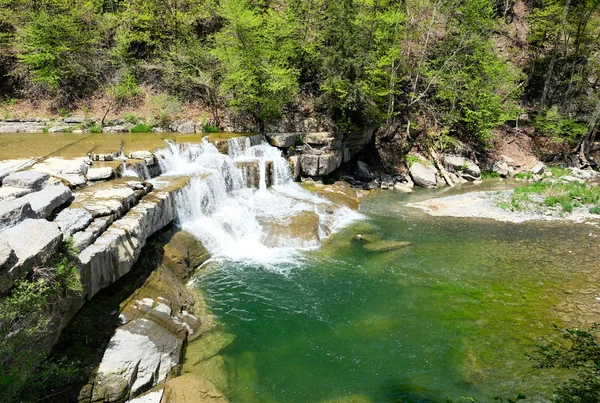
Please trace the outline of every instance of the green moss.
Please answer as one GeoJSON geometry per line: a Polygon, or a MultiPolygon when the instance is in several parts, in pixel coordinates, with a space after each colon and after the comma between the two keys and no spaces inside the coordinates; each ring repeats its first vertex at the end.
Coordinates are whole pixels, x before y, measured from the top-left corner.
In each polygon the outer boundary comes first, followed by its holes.
{"type": "Polygon", "coordinates": [[[600,216],[600,205],[595,205],[589,209],[589,212],[592,214],[599,214],[600,216]]]}
{"type": "Polygon", "coordinates": [[[485,171],[481,172],[481,179],[485,180],[488,179],[496,179],[500,178],[500,176],[497,172],[491,171],[485,171]]]}

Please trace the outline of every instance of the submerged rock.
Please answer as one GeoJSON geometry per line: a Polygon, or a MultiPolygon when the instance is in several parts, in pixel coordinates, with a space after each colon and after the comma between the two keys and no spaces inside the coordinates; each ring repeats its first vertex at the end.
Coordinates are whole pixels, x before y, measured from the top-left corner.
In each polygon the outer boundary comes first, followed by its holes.
{"type": "Polygon", "coordinates": [[[407,247],[413,244],[410,242],[396,241],[388,240],[390,241],[383,240],[381,241],[377,241],[365,243],[363,246],[365,249],[371,252],[386,252],[395,250],[407,247]]]}

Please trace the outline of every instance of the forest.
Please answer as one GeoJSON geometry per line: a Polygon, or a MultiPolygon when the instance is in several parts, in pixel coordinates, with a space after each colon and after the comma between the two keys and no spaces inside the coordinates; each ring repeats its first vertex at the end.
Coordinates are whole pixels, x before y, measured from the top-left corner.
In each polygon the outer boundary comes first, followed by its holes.
{"type": "Polygon", "coordinates": [[[600,60],[600,0],[335,0],[0,0],[0,92],[5,106],[20,100],[49,100],[56,111],[85,106],[92,98],[105,97],[114,106],[133,104],[145,90],[176,102],[198,102],[206,109],[209,123],[219,128],[223,110],[252,120],[259,127],[291,108],[305,108],[333,119],[339,131],[347,132],[368,126],[393,128],[404,132],[408,142],[421,135],[440,148],[457,139],[485,147],[492,129],[506,123],[532,125],[538,133],[573,142],[594,136],[600,108],[598,91],[600,60]]]}

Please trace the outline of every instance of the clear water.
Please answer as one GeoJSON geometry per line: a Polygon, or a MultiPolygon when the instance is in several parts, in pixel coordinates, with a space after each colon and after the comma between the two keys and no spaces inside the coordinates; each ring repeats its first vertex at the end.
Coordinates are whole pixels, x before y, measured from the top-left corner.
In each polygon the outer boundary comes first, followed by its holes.
{"type": "MultiPolygon", "coordinates": [[[[234,342],[221,352],[220,374],[201,372],[203,376],[219,378],[231,402],[443,402],[446,397],[457,400],[464,395],[488,402],[495,396],[512,397],[523,392],[531,402],[547,402],[560,374],[533,370],[527,355],[541,339],[553,333],[552,325],[586,325],[599,316],[598,287],[599,230],[593,226],[553,223],[507,224],[484,220],[432,218],[403,207],[404,202],[428,196],[423,192],[408,196],[388,192],[364,201],[361,210],[367,219],[351,224],[327,239],[320,250],[302,252],[290,266],[283,262],[276,268],[255,261],[223,260],[210,264],[198,273],[193,284],[205,295],[220,324],[219,331],[234,335],[234,342]],[[374,233],[384,240],[410,241],[413,245],[389,252],[370,252],[355,238],[355,234],[374,233]]],[[[187,361],[183,372],[200,371],[201,365],[187,361]]],[[[203,339],[190,343],[190,350],[203,339]]]]}

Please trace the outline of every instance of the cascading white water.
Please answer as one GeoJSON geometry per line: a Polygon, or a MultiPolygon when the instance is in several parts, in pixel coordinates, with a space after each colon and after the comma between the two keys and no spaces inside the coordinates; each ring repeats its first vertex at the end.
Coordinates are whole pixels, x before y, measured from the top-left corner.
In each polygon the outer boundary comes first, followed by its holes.
{"type": "Polygon", "coordinates": [[[177,198],[178,220],[181,226],[199,238],[214,258],[257,262],[268,265],[295,260],[297,250],[319,247],[319,236],[305,236],[296,237],[289,231],[279,237],[282,228],[287,229],[293,221],[303,214],[317,214],[320,218],[320,238],[345,222],[358,218],[358,214],[346,208],[340,208],[332,213],[329,202],[304,189],[293,181],[289,165],[279,150],[264,142],[253,146],[248,138],[237,138],[229,140],[229,155],[220,154],[216,147],[205,139],[199,144],[176,144],[168,141],[166,148],[157,153],[163,175],[186,175],[192,177],[190,183],[177,198]],[[259,189],[248,187],[248,171],[237,166],[256,163],[260,172],[259,189]],[[272,187],[267,188],[267,163],[270,167],[272,187]]]}

